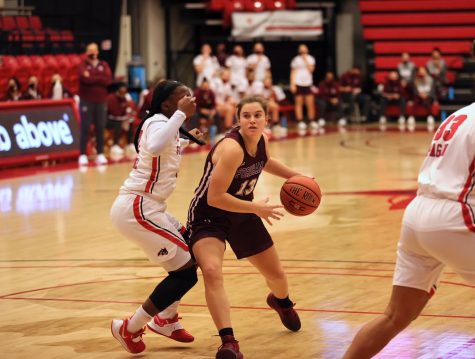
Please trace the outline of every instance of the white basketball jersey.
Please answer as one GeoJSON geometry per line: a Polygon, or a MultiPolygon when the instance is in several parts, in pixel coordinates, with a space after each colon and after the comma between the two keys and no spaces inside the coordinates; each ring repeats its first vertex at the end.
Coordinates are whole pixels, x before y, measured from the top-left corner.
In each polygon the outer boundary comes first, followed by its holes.
{"type": "Polygon", "coordinates": [[[178,131],[170,138],[165,138],[159,139],[167,142],[164,148],[158,155],[150,153],[149,148],[150,141],[148,127],[153,123],[157,123],[162,126],[166,124],[168,118],[161,114],[157,114],[145,121],[142,128],[139,143],[139,153],[132,170],[120,190],[121,193],[132,193],[144,196],[150,197],[160,202],[164,202],[169,197],[176,187],[176,182],[181,160],[181,147],[178,131]]]}
{"type": "Polygon", "coordinates": [[[471,104],[457,111],[449,117],[440,125],[433,138],[430,148],[421,168],[418,178],[419,187],[418,194],[434,198],[443,198],[461,202],[464,209],[464,216],[469,215],[473,218],[473,213],[470,206],[475,204],[475,197],[473,192],[475,169],[475,103],[471,104]]]}

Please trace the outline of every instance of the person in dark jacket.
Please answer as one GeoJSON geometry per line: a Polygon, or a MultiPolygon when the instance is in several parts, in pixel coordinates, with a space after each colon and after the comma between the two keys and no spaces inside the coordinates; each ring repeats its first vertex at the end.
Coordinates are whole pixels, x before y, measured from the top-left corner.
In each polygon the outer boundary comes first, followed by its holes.
{"type": "Polygon", "coordinates": [[[340,92],[340,87],[338,82],[335,78],[333,72],[329,71],[326,74],[324,79],[320,82],[319,87],[319,95],[317,99],[318,105],[319,117],[323,119],[326,111],[329,105],[335,111],[339,119],[338,123],[341,127],[346,125],[346,120],[343,116],[343,111],[341,103],[340,92]]]}
{"type": "Polygon", "coordinates": [[[78,161],[80,166],[88,166],[88,160],[86,151],[89,134],[89,128],[92,122],[95,126],[97,156],[95,164],[104,165],[108,163],[106,158],[103,153],[104,141],[104,131],[106,123],[107,111],[107,87],[112,83],[112,74],[109,65],[104,61],[98,58],[99,52],[98,45],[94,43],[90,43],[86,49],[86,59],[78,66],[79,78],[79,89],[81,120],[80,153],[78,161]]]}

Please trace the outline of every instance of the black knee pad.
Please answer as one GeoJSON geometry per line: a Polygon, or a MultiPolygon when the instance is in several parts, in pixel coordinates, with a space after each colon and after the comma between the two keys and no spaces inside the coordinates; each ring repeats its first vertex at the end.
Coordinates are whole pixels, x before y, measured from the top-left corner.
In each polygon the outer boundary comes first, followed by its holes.
{"type": "Polygon", "coordinates": [[[162,311],[174,302],[179,300],[198,282],[196,265],[182,270],[169,272],[169,275],[161,282],[160,282],[152,293],[149,298],[158,310],[162,311]]]}

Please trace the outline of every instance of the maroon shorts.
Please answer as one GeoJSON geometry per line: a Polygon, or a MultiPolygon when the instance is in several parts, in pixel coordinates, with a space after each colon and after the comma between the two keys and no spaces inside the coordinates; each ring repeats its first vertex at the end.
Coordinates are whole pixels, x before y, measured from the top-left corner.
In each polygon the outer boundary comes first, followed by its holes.
{"type": "Polygon", "coordinates": [[[296,86],[296,95],[311,95],[312,93],[311,86],[296,86]]]}
{"type": "Polygon", "coordinates": [[[202,238],[211,237],[217,238],[223,242],[227,241],[238,259],[249,257],[258,254],[271,247],[273,244],[272,238],[265,227],[260,217],[254,214],[228,213],[228,214],[214,217],[210,216],[198,216],[189,224],[190,234],[190,248],[202,238]]]}

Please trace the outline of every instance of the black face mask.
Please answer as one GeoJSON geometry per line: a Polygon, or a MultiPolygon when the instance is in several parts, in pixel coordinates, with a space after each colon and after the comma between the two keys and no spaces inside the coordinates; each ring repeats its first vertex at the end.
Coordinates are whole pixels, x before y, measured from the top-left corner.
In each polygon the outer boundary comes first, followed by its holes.
{"type": "Polygon", "coordinates": [[[32,83],[28,85],[29,89],[36,89],[36,84],[32,83]]]}
{"type": "Polygon", "coordinates": [[[88,54],[87,56],[90,60],[94,60],[97,59],[97,55],[95,54],[88,54]]]}
{"type": "Polygon", "coordinates": [[[15,92],[17,89],[16,85],[10,85],[8,88],[9,91],[11,92],[15,92]]]}

